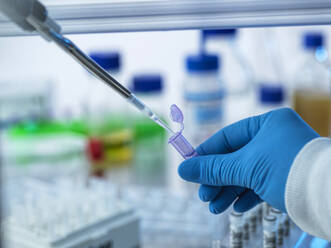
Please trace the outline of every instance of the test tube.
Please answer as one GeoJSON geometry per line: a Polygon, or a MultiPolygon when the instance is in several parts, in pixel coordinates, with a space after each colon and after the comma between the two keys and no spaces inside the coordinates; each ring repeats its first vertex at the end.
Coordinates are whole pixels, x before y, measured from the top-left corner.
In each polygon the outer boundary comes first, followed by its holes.
{"type": "Polygon", "coordinates": [[[215,248],[219,248],[224,247],[224,246],[226,242],[226,238],[228,237],[229,227],[229,214],[227,210],[225,213],[215,216],[210,217],[211,222],[212,226],[212,247],[215,248]]]}
{"type": "Polygon", "coordinates": [[[263,218],[266,216],[268,216],[270,211],[271,206],[267,203],[265,202],[262,203],[263,218]]]}
{"type": "Polygon", "coordinates": [[[250,238],[250,214],[251,213],[248,212],[244,213],[244,219],[243,234],[243,239],[244,241],[248,241],[250,238]]]}
{"type": "Polygon", "coordinates": [[[290,235],[290,219],[288,215],[284,213],[283,214],[283,222],[284,232],[284,236],[287,237],[290,235]]]}
{"type": "Polygon", "coordinates": [[[277,219],[277,245],[283,245],[284,239],[284,231],[283,220],[283,216],[282,212],[277,209],[271,207],[270,214],[275,216],[277,219]]]}
{"type": "Polygon", "coordinates": [[[241,213],[239,213],[232,211],[229,217],[230,219],[230,248],[242,248],[243,246],[243,237],[244,221],[243,214],[241,213]]]}
{"type": "Polygon", "coordinates": [[[248,211],[247,213],[249,220],[248,218],[249,224],[249,230],[251,234],[252,234],[256,233],[257,229],[258,219],[259,211],[261,208],[257,206],[257,207],[254,208],[248,211]]]}
{"type": "Polygon", "coordinates": [[[255,208],[257,215],[257,221],[260,223],[262,223],[263,217],[263,204],[258,204],[255,208]]]}
{"type": "Polygon", "coordinates": [[[263,218],[263,248],[276,248],[277,244],[276,236],[277,226],[277,220],[275,216],[273,215],[268,215],[263,218]]]}

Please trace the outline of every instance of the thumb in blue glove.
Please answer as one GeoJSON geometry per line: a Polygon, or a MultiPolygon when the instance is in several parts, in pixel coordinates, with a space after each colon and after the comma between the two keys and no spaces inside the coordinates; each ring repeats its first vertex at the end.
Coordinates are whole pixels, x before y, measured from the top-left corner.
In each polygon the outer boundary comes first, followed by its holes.
{"type": "Polygon", "coordinates": [[[201,184],[199,192],[200,197],[203,201],[210,202],[210,211],[214,213],[220,213],[227,209],[234,202],[234,211],[243,212],[252,208],[263,200],[281,211],[286,212],[285,203],[285,188],[288,175],[292,164],[296,156],[304,145],[319,135],[302,120],[293,110],[286,108],[269,112],[265,114],[245,119],[224,128],[198,147],[197,151],[200,156],[184,161],[178,169],[179,175],[185,180],[201,184]]]}

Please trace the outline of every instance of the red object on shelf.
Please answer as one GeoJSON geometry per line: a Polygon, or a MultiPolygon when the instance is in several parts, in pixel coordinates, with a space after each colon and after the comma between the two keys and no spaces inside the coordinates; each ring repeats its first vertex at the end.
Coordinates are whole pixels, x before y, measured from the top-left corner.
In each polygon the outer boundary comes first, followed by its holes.
{"type": "Polygon", "coordinates": [[[88,142],[87,148],[87,152],[89,159],[93,162],[100,162],[104,157],[104,150],[103,143],[99,140],[94,138],[90,138],[88,142]]]}

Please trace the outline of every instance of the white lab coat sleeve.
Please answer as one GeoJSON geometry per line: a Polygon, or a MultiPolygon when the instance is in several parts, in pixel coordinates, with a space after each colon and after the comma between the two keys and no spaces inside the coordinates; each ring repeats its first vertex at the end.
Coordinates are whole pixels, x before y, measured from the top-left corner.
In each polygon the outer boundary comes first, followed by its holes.
{"type": "Polygon", "coordinates": [[[286,185],[285,196],[285,201],[287,212],[296,225],[309,234],[331,241],[331,138],[316,138],[304,146],[298,154],[295,159],[290,170],[286,185]]]}

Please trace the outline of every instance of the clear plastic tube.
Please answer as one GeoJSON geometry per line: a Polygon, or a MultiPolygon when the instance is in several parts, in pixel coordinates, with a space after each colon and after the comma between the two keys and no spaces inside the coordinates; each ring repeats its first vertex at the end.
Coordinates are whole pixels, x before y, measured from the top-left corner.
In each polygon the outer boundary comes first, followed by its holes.
{"type": "Polygon", "coordinates": [[[249,226],[250,222],[249,224],[250,219],[250,215],[247,211],[245,214],[244,212],[244,219],[243,234],[243,238],[246,242],[247,241],[250,239],[250,224],[249,226]]]}
{"type": "Polygon", "coordinates": [[[277,209],[271,207],[270,214],[275,216],[277,219],[277,245],[283,245],[284,239],[284,229],[283,220],[283,216],[282,212],[277,209]]]}
{"type": "Polygon", "coordinates": [[[249,229],[251,234],[252,234],[256,233],[257,229],[258,219],[258,210],[260,210],[256,207],[252,209],[247,212],[249,225],[249,229]]]}
{"type": "Polygon", "coordinates": [[[268,216],[270,211],[270,205],[268,203],[264,202],[262,204],[263,217],[268,216]]]}
{"type": "Polygon", "coordinates": [[[263,248],[276,248],[277,244],[276,236],[277,226],[277,220],[275,216],[271,215],[268,215],[263,218],[263,248]]]}
{"type": "Polygon", "coordinates": [[[287,237],[291,234],[290,233],[291,228],[289,216],[287,214],[283,213],[283,218],[282,218],[284,229],[284,236],[287,237]]]}
{"type": "Polygon", "coordinates": [[[230,219],[230,248],[241,248],[243,247],[244,223],[244,218],[242,213],[232,212],[229,217],[230,219]]]}

